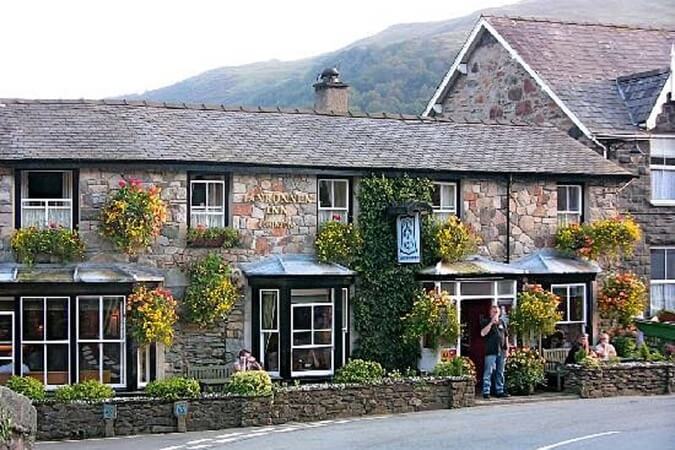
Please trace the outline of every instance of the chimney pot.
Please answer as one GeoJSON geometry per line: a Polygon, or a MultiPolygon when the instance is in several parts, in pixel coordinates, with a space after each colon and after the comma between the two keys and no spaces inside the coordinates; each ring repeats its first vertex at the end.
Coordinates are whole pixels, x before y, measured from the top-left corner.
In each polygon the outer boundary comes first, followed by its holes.
{"type": "Polygon", "coordinates": [[[339,72],[335,66],[324,70],[318,78],[317,82],[313,85],[315,92],[315,97],[314,110],[320,113],[343,114],[347,113],[349,109],[348,100],[349,102],[349,85],[341,81],[339,72]]]}

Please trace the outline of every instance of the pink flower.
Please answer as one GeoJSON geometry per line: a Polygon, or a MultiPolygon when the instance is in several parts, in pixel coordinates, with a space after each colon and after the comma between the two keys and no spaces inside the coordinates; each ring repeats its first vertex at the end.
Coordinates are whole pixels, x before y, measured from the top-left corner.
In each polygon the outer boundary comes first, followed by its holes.
{"type": "Polygon", "coordinates": [[[121,179],[118,183],[118,184],[120,188],[124,188],[126,185],[127,184],[125,180],[121,179]]]}
{"type": "Polygon", "coordinates": [[[341,221],[341,216],[336,214],[332,216],[332,220],[337,221],[341,221]]]}

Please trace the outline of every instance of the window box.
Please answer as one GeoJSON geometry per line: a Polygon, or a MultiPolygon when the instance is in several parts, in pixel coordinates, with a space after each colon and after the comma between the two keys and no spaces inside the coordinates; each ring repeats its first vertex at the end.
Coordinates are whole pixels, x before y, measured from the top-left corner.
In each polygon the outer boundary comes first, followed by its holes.
{"type": "Polygon", "coordinates": [[[231,248],[237,245],[239,240],[239,236],[238,231],[232,228],[222,228],[218,227],[208,228],[202,225],[200,225],[187,231],[187,246],[194,248],[231,248]]]}

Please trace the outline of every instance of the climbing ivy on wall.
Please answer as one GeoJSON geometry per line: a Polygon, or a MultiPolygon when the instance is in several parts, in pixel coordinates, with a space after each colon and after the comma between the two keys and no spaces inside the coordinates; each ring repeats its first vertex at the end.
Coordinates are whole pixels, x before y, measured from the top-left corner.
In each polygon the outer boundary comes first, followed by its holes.
{"type": "MultiPolygon", "coordinates": [[[[359,348],[354,357],[377,361],[388,369],[414,367],[419,349],[416,343],[407,342],[402,337],[404,333],[401,317],[410,311],[415,295],[419,288],[414,275],[421,266],[417,264],[398,264],[395,226],[396,218],[385,213],[391,203],[411,201],[431,202],[433,187],[431,180],[406,176],[394,178],[372,176],[363,179],[358,193],[359,207],[359,224],[364,242],[358,264],[360,276],[353,305],[355,328],[359,336],[359,348]]],[[[431,218],[425,216],[422,226],[423,264],[434,264],[438,259],[437,253],[433,248],[431,218]]]]}

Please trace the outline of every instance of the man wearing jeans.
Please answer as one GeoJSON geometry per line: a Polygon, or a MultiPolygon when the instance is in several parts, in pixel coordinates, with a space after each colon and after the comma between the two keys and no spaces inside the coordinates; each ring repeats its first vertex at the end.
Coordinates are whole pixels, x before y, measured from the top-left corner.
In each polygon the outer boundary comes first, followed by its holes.
{"type": "Polygon", "coordinates": [[[504,371],[505,361],[508,351],[508,330],[506,324],[500,317],[500,308],[496,305],[492,305],[490,311],[490,320],[484,320],[481,324],[481,334],[486,340],[486,353],[484,362],[483,385],[483,398],[490,399],[492,374],[496,369],[496,389],[497,397],[507,397],[508,395],[504,389],[504,371]]]}

